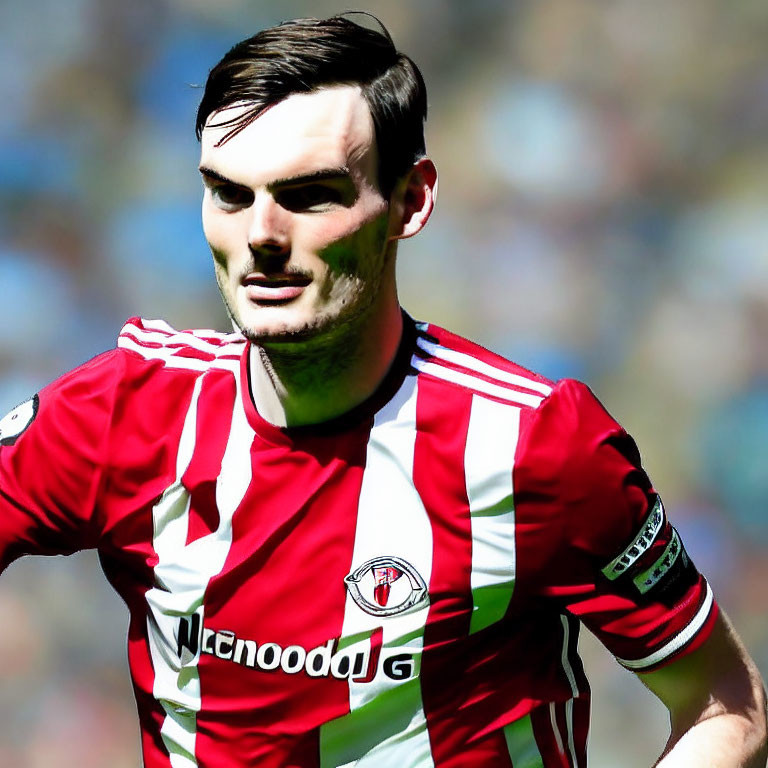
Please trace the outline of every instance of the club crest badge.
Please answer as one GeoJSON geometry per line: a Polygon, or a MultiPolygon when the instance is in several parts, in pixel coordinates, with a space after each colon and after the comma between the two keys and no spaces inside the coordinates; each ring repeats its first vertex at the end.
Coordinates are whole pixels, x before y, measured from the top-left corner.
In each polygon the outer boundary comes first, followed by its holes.
{"type": "Polygon", "coordinates": [[[34,419],[37,414],[39,406],[39,397],[37,394],[30,399],[21,404],[12,410],[0,420],[0,445],[6,446],[13,445],[19,436],[27,429],[34,419]]]}
{"type": "Polygon", "coordinates": [[[391,616],[403,613],[416,607],[422,607],[428,603],[428,592],[426,584],[423,579],[413,566],[401,558],[390,556],[379,556],[365,562],[344,578],[348,592],[358,606],[367,613],[377,616],[391,616]]]}

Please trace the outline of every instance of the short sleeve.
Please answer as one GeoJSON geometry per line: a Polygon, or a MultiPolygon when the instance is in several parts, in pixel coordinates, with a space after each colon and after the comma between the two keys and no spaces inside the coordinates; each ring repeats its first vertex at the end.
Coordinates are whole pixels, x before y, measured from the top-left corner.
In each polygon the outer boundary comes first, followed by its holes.
{"type": "Polygon", "coordinates": [[[559,383],[535,415],[524,438],[524,451],[517,471],[523,488],[519,521],[539,531],[535,569],[538,594],[579,618],[626,667],[638,671],[653,669],[698,646],[708,635],[718,611],[709,585],[691,561],[657,491],[642,467],[637,446],[623,428],[612,418],[585,385],[567,379],[559,383]]]}
{"type": "Polygon", "coordinates": [[[0,570],[23,554],[64,554],[95,546],[96,538],[92,525],[107,448],[109,424],[115,399],[115,380],[121,364],[116,350],[98,357],[50,384],[29,400],[14,409],[0,421],[0,570]]]}

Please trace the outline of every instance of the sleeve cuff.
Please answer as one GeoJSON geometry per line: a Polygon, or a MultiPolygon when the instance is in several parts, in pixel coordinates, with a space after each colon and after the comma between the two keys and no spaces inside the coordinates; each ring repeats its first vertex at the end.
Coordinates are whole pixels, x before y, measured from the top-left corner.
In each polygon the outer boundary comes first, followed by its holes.
{"type": "Polygon", "coordinates": [[[708,620],[716,614],[717,608],[711,588],[707,582],[705,596],[702,604],[690,622],[680,632],[651,654],[639,659],[623,659],[617,657],[617,661],[624,667],[633,671],[641,671],[656,667],[663,663],[679,652],[696,638],[708,624],[708,620]]]}

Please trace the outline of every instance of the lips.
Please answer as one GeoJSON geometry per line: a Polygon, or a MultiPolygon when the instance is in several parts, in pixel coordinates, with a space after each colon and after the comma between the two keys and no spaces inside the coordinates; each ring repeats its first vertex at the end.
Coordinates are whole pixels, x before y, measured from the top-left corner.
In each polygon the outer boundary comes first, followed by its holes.
{"type": "Polygon", "coordinates": [[[260,273],[253,273],[246,276],[242,282],[248,299],[256,303],[284,303],[298,298],[303,292],[306,286],[310,284],[311,278],[302,275],[290,274],[265,275],[260,273]]]}

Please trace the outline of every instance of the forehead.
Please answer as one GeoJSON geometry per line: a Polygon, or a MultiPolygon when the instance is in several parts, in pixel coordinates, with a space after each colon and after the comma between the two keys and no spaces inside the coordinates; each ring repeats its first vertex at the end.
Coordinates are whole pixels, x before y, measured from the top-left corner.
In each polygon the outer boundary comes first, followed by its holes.
{"type": "Polygon", "coordinates": [[[293,94],[267,110],[249,125],[219,146],[215,144],[231,130],[231,126],[216,126],[220,122],[230,120],[248,111],[249,105],[236,106],[214,113],[209,117],[201,139],[201,165],[211,168],[233,180],[254,185],[265,184],[272,180],[291,177],[331,168],[348,167],[353,174],[358,172],[366,175],[374,170],[374,129],[370,111],[358,86],[338,86],[304,94],[293,94]]]}

